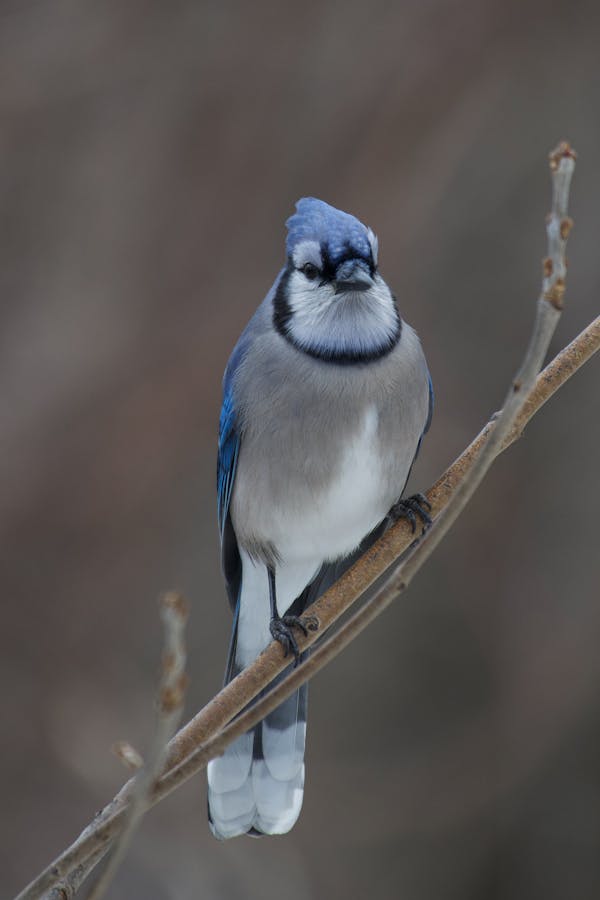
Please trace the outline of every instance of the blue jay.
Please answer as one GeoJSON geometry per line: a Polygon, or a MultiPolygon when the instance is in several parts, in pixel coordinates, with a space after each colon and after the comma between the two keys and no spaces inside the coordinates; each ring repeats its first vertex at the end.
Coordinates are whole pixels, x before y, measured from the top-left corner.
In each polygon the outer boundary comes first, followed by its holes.
{"type": "MultiPolygon", "coordinates": [[[[431,420],[433,396],[426,360],[414,330],[402,320],[394,297],[378,271],[378,239],[358,219],[314,198],[303,198],[296,204],[296,213],[287,221],[286,264],[239,339],[225,370],[218,450],[218,511],[224,576],[234,618],[225,682],[234,678],[275,638],[299,661],[295,632],[316,626],[312,618],[301,614],[383,529],[391,517],[407,516],[415,530],[416,514],[428,525],[427,503],[423,495],[401,499],[417,451],[431,420]]],[[[289,831],[299,816],[303,796],[307,690],[306,685],[208,765],[209,822],[213,833],[219,840],[243,834],[281,834],[289,831]]]]}

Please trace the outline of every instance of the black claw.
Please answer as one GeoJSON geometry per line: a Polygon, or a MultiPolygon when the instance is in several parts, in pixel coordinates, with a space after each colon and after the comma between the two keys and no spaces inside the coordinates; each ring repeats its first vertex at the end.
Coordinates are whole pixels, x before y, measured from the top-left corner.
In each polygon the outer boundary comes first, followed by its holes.
{"type": "Polygon", "coordinates": [[[306,636],[309,630],[314,631],[318,629],[319,625],[318,619],[314,616],[299,617],[297,616],[290,615],[280,618],[272,618],[270,624],[270,630],[272,637],[282,645],[285,658],[292,652],[295,659],[295,665],[299,663],[300,652],[294,635],[292,629],[297,628],[306,636]]]}
{"type": "Polygon", "coordinates": [[[282,619],[271,619],[270,628],[272,637],[282,645],[285,658],[292,652],[294,656],[296,665],[299,658],[299,650],[297,643],[290,626],[282,619]]]}
{"type": "Polygon", "coordinates": [[[427,510],[431,510],[432,507],[426,496],[422,493],[418,492],[408,499],[416,500],[421,507],[426,507],[427,510]]]}
{"type": "Polygon", "coordinates": [[[391,523],[398,521],[401,518],[406,518],[410,524],[413,533],[415,532],[417,523],[416,518],[418,516],[422,522],[423,532],[433,523],[428,511],[431,510],[431,504],[423,494],[418,493],[407,498],[401,499],[393,506],[388,514],[388,518],[391,523]]]}
{"type": "Polygon", "coordinates": [[[295,627],[299,629],[305,637],[308,633],[308,629],[307,627],[301,618],[293,616],[284,616],[281,620],[285,626],[291,629],[295,627]]]}

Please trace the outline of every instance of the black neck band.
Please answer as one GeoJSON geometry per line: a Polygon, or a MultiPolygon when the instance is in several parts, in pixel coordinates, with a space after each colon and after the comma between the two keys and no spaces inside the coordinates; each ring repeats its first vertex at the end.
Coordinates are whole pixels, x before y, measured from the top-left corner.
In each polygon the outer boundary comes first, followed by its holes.
{"type": "Polygon", "coordinates": [[[275,328],[281,336],[297,350],[316,359],[326,362],[342,365],[367,363],[375,361],[384,357],[392,351],[400,339],[402,328],[402,321],[397,309],[395,298],[393,298],[396,317],[396,327],[393,334],[382,343],[375,346],[370,350],[364,350],[360,351],[340,349],[326,349],[315,346],[307,346],[296,341],[291,333],[290,324],[293,314],[287,299],[286,287],[292,270],[289,266],[280,278],[273,301],[273,323],[275,328]]]}

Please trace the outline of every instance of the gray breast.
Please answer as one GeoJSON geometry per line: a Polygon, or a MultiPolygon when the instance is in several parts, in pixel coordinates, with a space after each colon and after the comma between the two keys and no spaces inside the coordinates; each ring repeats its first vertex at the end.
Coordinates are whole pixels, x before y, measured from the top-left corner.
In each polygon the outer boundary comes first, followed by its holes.
{"type": "MultiPolygon", "coordinates": [[[[234,383],[235,406],[242,438],[232,502],[232,518],[239,544],[251,554],[268,556],[273,550],[280,552],[287,532],[294,533],[304,522],[311,528],[311,517],[340,477],[349,451],[375,415],[372,451],[357,453],[355,465],[372,467],[378,476],[364,480],[364,528],[358,540],[383,517],[402,491],[426,421],[429,401],[427,368],[417,335],[405,323],[399,343],[386,357],[364,365],[338,365],[316,360],[297,350],[260,320],[234,383]]],[[[334,518],[326,522],[328,528],[345,525],[334,518]]],[[[322,522],[329,510],[323,509],[317,521],[322,522]]],[[[351,475],[347,484],[354,486],[351,475]]]]}

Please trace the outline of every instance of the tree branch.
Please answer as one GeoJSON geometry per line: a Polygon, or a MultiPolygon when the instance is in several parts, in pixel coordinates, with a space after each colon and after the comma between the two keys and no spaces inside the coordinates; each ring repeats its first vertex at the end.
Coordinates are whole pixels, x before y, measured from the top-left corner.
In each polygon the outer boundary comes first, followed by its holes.
{"type": "MultiPolygon", "coordinates": [[[[263,718],[265,714],[329,661],[403,590],[445,533],[476,488],[495,457],[518,437],[531,417],[568,378],[600,347],[600,318],[594,321],[535,379],[560,312],[564,288],[564,245],[572,222],[566,219],[566,199],[575,157],[566,145],[552,157],[554,188],[553,212],[548,223],[550,268],[547,262],[533,336],[523,365],[513,384],[501,415],[489,424],[428,492],[433,515],[437,517],[433,527],[410,551],[399,566],[397,560],[411,545],[410,526],[402,520],[392,527],[345,575],[310,608],[320,622],[319,637],[377,580],[388,573],[376,593],[334,636],[321,643],[309,659],[286,677],[277,688],[232,722],[233,718],[288,665],[278,644],[272,643],[259,658],[216,696],[171,740],[163,776],[146,802],[151,806],[200,769],[233,739],[263,718]]],[[[93,856],[89,869],[98,860],[98,848],[106,846],[121,831],[137,776],[128,783],[64,853],[19,895],[18,900],[37,898],[93,856]]],[[[312,633],[298,641],[302,649],[312,644],[317,636],[312,633]]]]}

